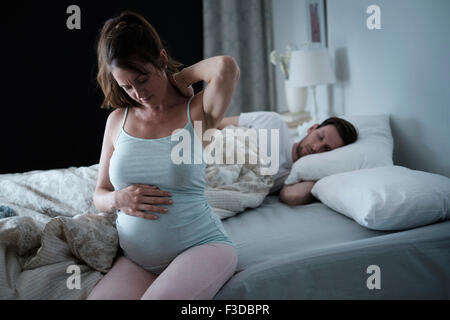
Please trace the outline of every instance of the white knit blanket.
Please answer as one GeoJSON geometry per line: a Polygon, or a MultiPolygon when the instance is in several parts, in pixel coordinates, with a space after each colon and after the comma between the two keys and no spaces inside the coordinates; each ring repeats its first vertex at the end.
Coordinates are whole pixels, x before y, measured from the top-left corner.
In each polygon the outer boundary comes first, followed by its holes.
{"type": "MultiPolygon", "coordinates": [[[[0,175],[0,205],[9,206],[17,216],[0,219],[0,299],[85,299],[95,285],[111,267],[117,253],[118,239],[115,223],[115,215],[99,213],[94,206],[92,198],[97,178],[98,164],[87,167],[31,171],[33,172],[0,175]],[[75,285],[78,270],[80,274],[79,288],[75,285]],[[76,273],[70,268],[77,268],[76,273]]],[[[229,217],[248,208],[259,206],[262,202],[273,184],[273,177],[260,174],[260,161],[256,164],[224,165],[208,165],[206,171],[206,196],[215,213],[222,219],[229,217]]],[[[245,153],[255,152],[255,146],[250,146],[245,153]]]]}

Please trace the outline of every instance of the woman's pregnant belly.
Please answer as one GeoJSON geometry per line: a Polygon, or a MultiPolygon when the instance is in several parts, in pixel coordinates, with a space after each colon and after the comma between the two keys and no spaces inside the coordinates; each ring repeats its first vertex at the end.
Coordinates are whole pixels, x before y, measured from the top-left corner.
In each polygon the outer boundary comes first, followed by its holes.
{"type": "Polygon", "coordinates": [[[220,221],[217,217],[213,216],[211,208],[206,200],[194,200],[190,197],[173,194],[174,204],[165,206],[169,209],[167,213],[163,214],[155,213],[160,217],[156,220],[151,220],[128,215],[118,210],[116,223],[119,236],[120,245],[126,256],[141,266],[146,269],[152,269],[168,265],[176,256],[189,247],[217,240],[226,240],[227,236],[224,231],[220,221]]]}

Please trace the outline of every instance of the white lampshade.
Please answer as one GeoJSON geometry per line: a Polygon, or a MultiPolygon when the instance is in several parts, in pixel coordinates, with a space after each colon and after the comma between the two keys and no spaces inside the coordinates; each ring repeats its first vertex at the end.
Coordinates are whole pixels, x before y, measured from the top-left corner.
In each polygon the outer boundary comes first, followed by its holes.
{"type": "Polygon", "coordinates": [[[286,81],[286,85],[290,87],[305,87],[333,83],[336,81],[335,75],[331,67],[330,60],[328,56],[328,52],[326,48],[322,48],[318,49],[310,49],[291,52],[291,56],[289,72],[289,80],[286,81]]]}

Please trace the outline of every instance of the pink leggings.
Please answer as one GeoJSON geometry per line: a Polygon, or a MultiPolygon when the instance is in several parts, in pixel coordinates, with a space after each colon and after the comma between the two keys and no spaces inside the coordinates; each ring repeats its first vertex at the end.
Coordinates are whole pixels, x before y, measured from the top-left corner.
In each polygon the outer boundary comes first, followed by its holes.
{"type": "Polygon", "coordinates": [[[102,278],[89,294],[88,299],[126,300],[130,299],[175,300],[208,300],[212,299],[229,278],[233,275],[236,269],[238,259],[236,249],[230,245],[221,243],[208,243],[187,249],[175,258],[159,276],[142,268],[129,259],[123,256],[118,257],[110,271],[102,278]]]}
{"type": "Polygon", "coordinates": [[[153,282],[142,297],[142,299],[164,299],[193,300],[195,299],[208,300],[212,299],[224,284],[234,273],[236,269],[238,260],[236,250],[230,245],[219,243],[209,243],[193,247],[185,251],[176,257],[169,265],[153,282]]]}

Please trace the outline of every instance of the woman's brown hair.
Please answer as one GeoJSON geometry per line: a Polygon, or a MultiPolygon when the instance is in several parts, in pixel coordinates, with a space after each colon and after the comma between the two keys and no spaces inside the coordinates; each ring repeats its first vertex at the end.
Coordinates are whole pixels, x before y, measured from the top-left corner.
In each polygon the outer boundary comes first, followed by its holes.
{"type": "MultiPolygon", "coordinates": [[[[103,26],[100,33],[97,46],[98,68],[97,80],[104,94],[104,100],[100,107],[105,108],[122,108],[140,105],[130,97],[116,82],[111,73],[111,66],[128,69],[143,74],[149,72],[142,67],[142,63],[150,63],[156,68],[162,72],[164,69],[160,61],[160,53],[162,49],[165,49],[159,36],[155,29],[145,18],[138,14],[130,11],[125,11],[117,17],[107,20],[103,26]]],[[[183,65],[168,56],[168,60],[166,72],[170,75],[179,71],[178,68],[183,65]]]]}

